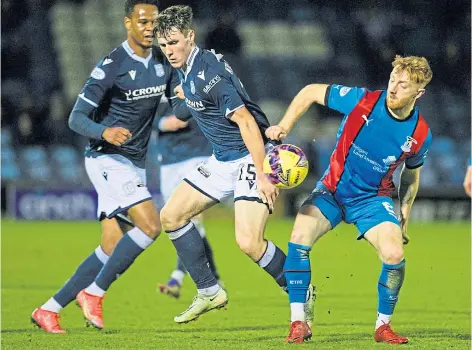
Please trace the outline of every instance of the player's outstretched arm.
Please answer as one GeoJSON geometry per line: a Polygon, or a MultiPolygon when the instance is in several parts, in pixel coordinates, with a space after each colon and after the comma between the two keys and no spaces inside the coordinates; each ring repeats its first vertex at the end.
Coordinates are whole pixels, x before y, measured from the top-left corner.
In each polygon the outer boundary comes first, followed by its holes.
{"type": "Polygon", "coordinates": [[[263,163],[265,156],[265,149],[263,139],[259,128],[252,114],[248,111],[246,107],[242,107],[233,112],[230,119],[238,125],[244,142],[250,153],[253,159],[257,177],[257,187],[263,201],[268,204],[270,209],[273,210],[273,206],[278,194],[278,189],[273,185],[270,182],[266,177],[263,171],[263,163]]]}
{"type": "Polygon", "coordinates": [[[325,97],[327,89],[329,85],[325,84],[312,84],[306,86],[298,93],[290,104],[283,118],[278,125],[270,127],[266,131],[266,136],[271,139],[276,140],[281,140],[285,138],[293,127],[295,123],[308,109],[313,103],[317,103],[323,105],[325,104],[325,97]]]}
{"type": "Polygon", "coordinates": [[[420,167],[414,169],[410,169],[404,165],[401,173],[400,180],[400,184],[398,192],[400,204],[400,224],[402,231],[404,244],[407,244],[410,240],[407,234],[407,227],[408,221],[413,203],[415,199],[419,188],[420,176],[420,167]]]}

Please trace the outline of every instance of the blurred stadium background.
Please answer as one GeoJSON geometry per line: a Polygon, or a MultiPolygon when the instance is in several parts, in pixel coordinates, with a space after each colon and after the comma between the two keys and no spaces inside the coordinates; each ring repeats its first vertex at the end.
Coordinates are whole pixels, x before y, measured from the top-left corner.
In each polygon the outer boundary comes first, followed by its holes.
{"type": "MultiPolygon", "coordinates": [[[[251,94],[274,123],[279,120],[291,99],[304,85],[314,82],[339,83],[376,89],[385,87],[394,54],[426,56],[431,63],[434,77],[419,105],[433,131],[434,141],[422,173],[421,190],[413,215],[424,220],[467,220],[470,216],[469,202],[464,196],[461,186],[470,151],[470,3],[462,0],[443,1],[433,6],[426,0],[405,1],[367,0],[355,2],[299,0],[290,1],[268,0],[223,2],[214,0],[178,1],[192,6],[195,12],[198,45],[224,54],[251,94]]],[[[1,141],[2,212],[11,217],[31,219],[93,219],[94,192],[84,170],[82,153],[86,140],[68,129],[67,118],[79,91],[99,58],[121,43],[125,39],[123,0],[3,0],[2,5],[2,118],[1,141]]],[[[308,153],[311,163],[311,177],[300,190],[284,194],[285,214],[292,215],[300,199],[299,194],[311,189],[314,181],[326,168],[340,118],[336,113],[325,108],[312,107],[288,141],[299,145],[308,153]]],[[[157,132],[152,138],[148,157],[150,186],[158,192],[157,132]]],[[[162,9],[177,2],[161,1],[162,9]]]]}
{"type": "MultiPolygon", "coordinates": [[[[413,212],[422,219],[462,220],[470,218],[470,209],[460,188],[470,151],[470,3],[462,0],[443,1],[433,6],[426,0],[406,1],[366,0],[357,2],[300,0],[288,1],[268,0],[223,2],[214,0],[178,1],[192,6],[195,14],[198,44],[205,48],[213,48],[224,54],[251,94],[274,123],[279,120],[291,99],[304,85],[314,82],[339,83],[376,89],[385,87],[394,54],[426,56],[431,63],[434,77],[419,105],[433,132],[434,141],[422,173],[420,199],[413,212]]],[[[86,140],[68,129],[67,119],[77,95],[97,61],[125,39],[123,0],[3,0],[2,5],[2,211],[12,217],[42,219],[93,218],[95,196],[84,170],[82,153],[86,140]]],[[[341,116],[325,108],[312,107],[288,141],[299,145],[308,153],[311,160],[311,180],[305,181],[305,187],[286,195],[285,214],[293,214],[299,201],[298,194],[312,188],[313,181],[326,169],[341,116]]],[[[157,133],[152,138],[148,156],[150,187],[158,191],[157,133]]],[[[176,1],[161,1],[161,9],[171,5],[176,1]]]]}
{"type": "MultiPolygon", "coordinates": [[[[54,293],[98,241],[100,227],[95,219],[97,197],[84,171],[83,150],[86,140],[68,129],[67,117],[83,84],[98,60],[125,39],[123,0],[2,0],[2,125],[1,129],[2,251],[2,348],[109,348],[236,349],[279,348],[288,329],[287,298],[236,248],[230,209],[211,213],[206,228],[231,299],[227,312],[206,315],[194,325],[173,325],[172,317],[186,308],[195,291],[188,278],[181,299],[173,302],[155,292],[156,281],[164,282],[174,265],[175,251],[164,234],[113,287],[105,302],[106,332],[85,332],[80,312],[73,307],[65,308],[63,326],[72,334],[58,338],[30,330],[28,322],[31,312],[54,293]]],[[[470,201],[463,192],[462,183],[470,153],[470,51],[470,2],[458,0],[433,2],[424,0],[330,0],[243,0],[231,1],[205,0],[161,1],[161,9],[177,3],[191,5],[195,14],[198,45],[223,53],[248,90],[274,124],[280,119],[293,96],[306,84],[317,82],[385,88],[394,54],[427,56],[435,75],[419,105],[433,131],[433,144],[423,169],[420,192],[413,208],[409,232],[413,240],[407,248],[409,271],[394,323],[409,336],[414,348],[441,349],[470,349],[470,201]]],[[[312,255],[313,279],[319,288],[313,343],[324,349],[371,349],[378,269],[378,261],[367,244],[355,244],[355,227],[342,224],[315,246],[312,255]]],[[[341,116],[326,108],[312,107],[287,141],[301,146],[310,157],[310,176],[300,188],[283,192],[267,228],[267,236],[284,250],[297,208],[327,166],[341,116]]],[[[148,158],[150,187],[159,199],[157,133],[152,134],[148,158]]]]}

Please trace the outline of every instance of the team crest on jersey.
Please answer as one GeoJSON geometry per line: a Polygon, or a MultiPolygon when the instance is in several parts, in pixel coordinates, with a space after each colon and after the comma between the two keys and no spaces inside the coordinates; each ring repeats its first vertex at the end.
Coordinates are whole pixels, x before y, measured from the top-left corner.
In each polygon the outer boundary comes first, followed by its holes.
{"type": "Polygon", "coordinates": [[[342,87],[340,90],[340,96],[342,97],[346,95],[351,89],[350,87],[342,87]]]}
{"type": "Polygon", "coordinates": [[[195,94],[195,85],[193,81],[190,81],[191,93],[194,94],[195,94]]]}
{"type": "Polygon", "coordinates": [[[409,136],[406,136],[406,140],[404,144],[401,147],[402,151],[406,153],[410,152],[412,147],[413,143],[415,144],[419,143],[415,139],[409,136]]]}
{"type": "Polygon", "coordinates": [[[155,64],[154,67],[155,67],[156,75],[159,77],[163,77],[165,73],[164,68],[162,64],[155,64]]]}
{"type": "Polygon", "coordinates": [[[393,165],[396,161],[397,160],[395,156],[391,155],[393,156],[389,156],[384,159],[383,160],[383,161],[386,166],[390,166],[393,165]]]}
{"type": "Polygon", "coordinates": [[[101,68],[95,67],[92,72],[91,75],[91,77],[98,80],[102,80],[104,79],[106,75],[104,71],[101,68]]]}

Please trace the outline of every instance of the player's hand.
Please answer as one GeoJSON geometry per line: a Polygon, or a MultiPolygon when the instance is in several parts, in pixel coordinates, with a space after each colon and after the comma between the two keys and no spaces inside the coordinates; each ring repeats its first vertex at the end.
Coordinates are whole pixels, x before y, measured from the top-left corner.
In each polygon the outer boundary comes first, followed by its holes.
{"type": "Polygon", "coordinates": [[[183,89],[181,84],[178,85],[178,86],[174,88],[174,93],[177,97],[181,99],[185,99],[185,97],[183,89]]]}
{"type": "Polygon", "coordinates": [[[160,124],[160,127],[161,131],[168,132],[174,132],[184,128],[187,127],[188,123],[187,121],[183,121],[179,119],[175,116],[173,115],[169,115],[171,116],[164,117],[160,124]]]}
{"type": "Polygon", "coordinates": [[[110,127],[106,128],[102,135],[102,138],[107,141],[107,142],[116,146],[120,146],[122,145],[132,137],[132,136],[131,132],[127,129],[120,127],[110,127]]]}
{"type": "Polygon", "coordinates": [[[278,125],[274,125],[266,129],[265,133],[268,138],[272,140],[276,140],[278,141],[282,140],[286,138],[289,132],[282,127],[278,125]]]}
{"type": "Polygon", "coordinates": [[[257,185],[257,189],[261,198],[263,202],[268,204],[269,208],[271,211],[274,209],[274,205],[275,201],[279,194],[279,189],[272,184],[267,178],[264,173],[259,176],[258,174],[257,185]]]}
{"type": "Polygon", "coordinates": [[[407,225],[408,221],[402,216],[400,218],[400,226],[402,233],[403,244],[406,245],[409,243],[410,239],[410,238],[407,234],[407,225]]]}

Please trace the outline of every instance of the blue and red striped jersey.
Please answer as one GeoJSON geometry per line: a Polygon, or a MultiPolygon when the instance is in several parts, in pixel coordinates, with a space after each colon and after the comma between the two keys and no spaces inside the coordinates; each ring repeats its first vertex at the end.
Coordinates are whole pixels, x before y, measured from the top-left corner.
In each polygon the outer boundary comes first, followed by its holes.
{"type": "Polygon", "coordinates": [[[396,119],[389,111],[386,105],[386,90],[371,91],[361,88],[338,85],[331,85],[326,92],[326,106],[345,114],[337,134],[337,142],[330,159],[330,164],[320,181],[341,203],[351,203],[373,196],[390,196],[395,188],[392,179],[394,170],[404,161],[408,168],[416,168],[422,166],[427,153],[432,141],[431,131],[419,110],[415,107],[407,118],[402,120],[396,119]]]}

